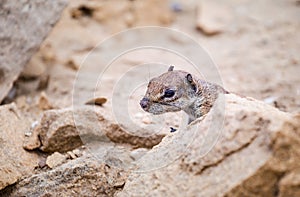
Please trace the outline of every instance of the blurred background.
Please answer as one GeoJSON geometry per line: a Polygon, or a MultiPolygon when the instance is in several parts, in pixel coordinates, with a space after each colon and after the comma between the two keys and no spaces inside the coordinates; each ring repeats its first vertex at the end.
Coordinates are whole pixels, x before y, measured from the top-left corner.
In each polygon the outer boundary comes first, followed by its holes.
{"type": "MultiPolygon", "coordinates": [[[[300,2],[295,0],[267,0],[256,2],[249,0],[236,1],[232,0],[195,1],[155,0],[148,1],[130,0],[121,1],[117,0],[79,0],[69,2],[60,19],[37,52],[30,61],[14,86],[14,93],[2,102],[7,103],[17,98],[17,104],[24,105],[25,97],[38,100],[41,90],[45,92],[52,105],[60,108],[70,106],[70,102],[74,79],[82,61],[91,50],[105,40],[116,33],[135,27],[146,26],[161,26],[175,29],[188,35],[201,45],[208,53],[216,64],[224,87],[232,92],[262,100],[284,111],[293,112],[300,112],[300,89],[299,85],[300,61],[299,51],[300,43],[300,38],[298,34],[300,26],[300,2]]],[[[160,62],[164,64],[173,64],[179,69],[187,69],[180,59],[176,60],[166,53],[153,50],[140,50],[118,59],[114,68],[111,72],[107,72],[103,80],[104,88],[99,94],[106,97],[120,75],[136,65],[151,62],[160,62]]],[[[90,62],[85,63],[96,66],[104,66],[97,59],[89,58],[90,62]]],[[[171,40],[178,43],[182,41],[175,37],[171,40]]],[[[118,49],[118,45],[113,45],[110,50],[118,49]]],[[[95,51],[96,55],[102,51],[95,51]]]]}

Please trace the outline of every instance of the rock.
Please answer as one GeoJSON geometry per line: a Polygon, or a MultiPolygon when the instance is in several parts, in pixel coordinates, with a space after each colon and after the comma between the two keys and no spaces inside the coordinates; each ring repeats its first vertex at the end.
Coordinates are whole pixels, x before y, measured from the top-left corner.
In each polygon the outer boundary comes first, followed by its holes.
{"type": "Polygon", "coordinates": [[[30,60],[25,66],[24,69],[21,74],[21,77],[27,79],[31,79],[40,77],[44,77],[48,70],[46,69],[51,65],[53,65],[54,61],[56,58],[55,53],[51,44],[43,42],[40,47],[37,53],[34,54],[30,60]]]}
{"type": "Polygon", "coordinates": [[[50,76],[48,74],[44,74],[40,76],[39,79],[39,83],[37,89],[38,90],[44,90],[48,87],[50,76]]]}
{"type": "Polygon", "coordinates": [[[1,10],[0,15],[0,40],[1,44],[0,53],[0,60],[1,64],[0,69],[0,103],[12,87],[13,83],[17,78],[30,58],[36,51],[53,26],[59,18],[62,11],[66,4],[66,1],[51,1],[43,0],[38,2],[32,1],[5,0],[0,3],[1,10]]]}
{"type": "Polygon", "coordinates": [[[198,5],[197,10],[196,28],[202,32],[204,34],[208,36],[212,36],[223,32],[226,26],[227,25],[228,25],[231,18],[230,12],[229,12],[227,8],[218,3],[211,1],[202,1],[200,5],[198,5]]]}
{"type": "Polygon", "coordinates": [[[42,110],[47,110],[52,109],[54,108],[50,102],[48,98],[48,97],[44,91],[42,93],[41,91],[40,97],[38,103],[39,108],[42,110]]]}
{"type": "Polygon", "coordinates": [[[88,106],[74,109],[70,108],[55,110],[51,110],[45,111],[38,126],[38,131],[37,131],[41,141],[41,150],[47,152],[64,152],[72,150],[80,146],[94,141],[103,142],[112,142],[116,143],[129,144],[135,147],[141,147],[150,148],[159,143],[165,135],[159,134],[152,135],[149,137],[144,137],[136,136],[125,131],[118,125],[107,119],[102,115],[106,113],[98,111],[92,107],[88,106]]]}
{"type": "Polygon", "coordinates": [[[151,148],[156,145],[159,144],[164,137],[166,135],[162,134],[155,134],[145,137],[141,136],[137,136],[127,132],[120,127],[120,125],[112,123],[113,124],[109,124],[105,129],[105,132],[108,138],[113,142],[117,143],[121,143],[127,144],[125,143],[132,145],[136,148],[151,148]]]}
{"type": "Polygon", "coordinates": [[[13,184],[23,177],[32,173],[35,167],[38,163],[38,157],[36,154],[27,152],[22,148],[24,137],[24,132],[29,130],[30,124],[22,115],[18,110],[15,104],[9,104],[0,106],[0,190],[4,188],[9,185],[13,184]]]}
{"type": "Polygon", "coordinates": [[[47,157],[46,163],[48,167],[53,168],[60,165],[66,161],[66,156],[57,152],[56,152],[51,155],[47,157]]]}
{"type": "Polygon", "coordinates": [[[25,136],[25,137],[23,145],[23,148],[26,150],[33,150],[39,148],[41,145],[41,143],[39,139],[39,128],[37,127],[35,127],[30,134],[31,135],[25,136]]]}
{"type": "Polygon", "coordinates": [[[31,176],[21,181],[17,184],[0,192],[0,196],[62,196],[113,196],[115,192],[121,190],[124,186],[127,175],[124,171],[106,164],[97,160],[92,156],[89,155],[84,157],[75,159],[68,162],[49,171],[34,175],[31,176]]]}
{"type": "Polygon", "coordinates": [[[180,193],[189,196],[299,196],[299,183],[297,170],[300,166],[300,115],[295,116],[278,110],[262,102],[247,98],[242,98],[231,94],[226,96],[225,110],[218,110],[222,99],[218,99],[213,108],[201,122],[195,122],[184,130],[181,129],[165,137],[161,143],[153,148],[136,163],[145,173],[133,173],[128,177],[124,189],[116,196],[136,196],[153,195],[176,196],[180,193]],[[207,147],[208,143],[213,132],[218,119],[224,122],[222,131],[218,141],[214,147],[207,147]],[[173,157],[173,161],[164,166],[157,166],[163,161],[173,157]],[[208,154],[202,150],[207,149],[208,154]],[[181,149],[176,147],[183,145],[181,149]],[[154,166],[156,170],[151,170],[154,166]]]}
{"type": "Polygon", "coordinates": [[[133,160],[138,160],[146,154],[149,150],[145,148],[137,148],[139,149],[135,149],[131,151],[130,156],[133,160]]]}
{"type": "Polygon", "coordinates": [[[79,70],[81,65],[86,57],[86,55],[76,54],[74,56],[73,54],[67,62],[66,61],[66,66],[76,71],[79,70]]]}
{"type": "Polygon", "coordinates": [[[298,169],[296,170],[291,172],[286,175],[285,174],[281,180],[280,179],[279,185],[280,197],[291,196],[300,196],[300,170],[298,169]]]}
{"type": "Polygon", "coordinates": [[[75,155],[77,157],[78,157],[82,156],[82,151],[78,150],[80,149],[76,149],[72,151],[75,155]]]}
{"type": "Polygon", "coordinates": [[[22,77],[27,78],[33,78],[41,76],[46,70],[46,69],[45,65],[42,64],[41,59],[35,58],[33,58],[29,63],[25,65],[24,70],[22,72],[22,77]]]}
{"type": "Polygon", "coordinates": [[[86,107],[84,108],[78,108],[73,110],[69,108],[57,110],[51,110],[45,111],[41,119],[39,127],[39,134],[42,145],[40,148],[42,151],[49,152],[64,152],[75,149],[83,144],[83,139],[85,143],[90,140],[109,141],[106,136],[103,128],[106,123],[102,115],[96,112],[91,108],[86,107]]]}
{"type": "Polygon", "coordinates": [[[71,151],[68,151],[67,153],[69,156],[69,158],[74,159],[78,157],[71,151]]]}
{"type": "Polygon", "coordinates": [[[46,163],[47,158],[43,157],[42,157],[38,163],[38,166],[41,168],[43,168],[48,165],[46,163]]]}
{"type": "Polygon", "coordinates": [[[98,98],[94,98],[89,100],[84,104],[91,105],[96,105],[101,106],[108,101],[107,100],[105,97],[96,97],[98,98]]]}

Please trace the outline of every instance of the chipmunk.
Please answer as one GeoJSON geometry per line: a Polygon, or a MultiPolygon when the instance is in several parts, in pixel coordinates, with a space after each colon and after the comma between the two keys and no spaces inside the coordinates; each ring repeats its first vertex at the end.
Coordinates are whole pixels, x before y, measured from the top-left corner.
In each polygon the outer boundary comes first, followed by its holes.
{"type": "Polygon", "coordinates": [[[145,95],[140,102],[140,105],[144,111],[149,112],[153,114],[160,114],[168,112],[176,112],[182,110],[189,116],[188,124],[189,124],[196,119],[208,113],[220,93],[226,94],[230,93],[220,86],[197,78],[197,77],[187,72],[180,70],[174,70],[174,66],[170,66],[167,72],[155,78],[151,79],[148,85],[147,90],[145,95]]]}

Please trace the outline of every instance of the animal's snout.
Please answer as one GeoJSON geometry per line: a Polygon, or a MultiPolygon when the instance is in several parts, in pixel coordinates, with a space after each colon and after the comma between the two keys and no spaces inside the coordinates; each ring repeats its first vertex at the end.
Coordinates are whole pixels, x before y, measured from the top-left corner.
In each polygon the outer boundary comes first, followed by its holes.
{"type": "Polygon", "coordinates": [[[144,97],[140,102],[140,105],[144,110],[148,108],[149,106],[149,99],[144,97]]]}

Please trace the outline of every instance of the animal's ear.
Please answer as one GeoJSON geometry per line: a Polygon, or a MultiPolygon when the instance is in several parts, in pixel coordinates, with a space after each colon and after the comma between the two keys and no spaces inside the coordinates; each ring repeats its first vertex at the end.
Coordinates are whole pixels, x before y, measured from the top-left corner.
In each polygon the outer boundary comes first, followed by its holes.
{"type": "Polygon", "coordinates": [[[187,74],[186,77],[188,83],[194,92],[197,92],[197,86],[193,79],[191,74],[187,74]]]}
{"type": "Polygon", "coordinates": [[[174,66],[171,65],[168,70],[169,71],[167,72],[172,71],[174,70],[174,66]]]}

